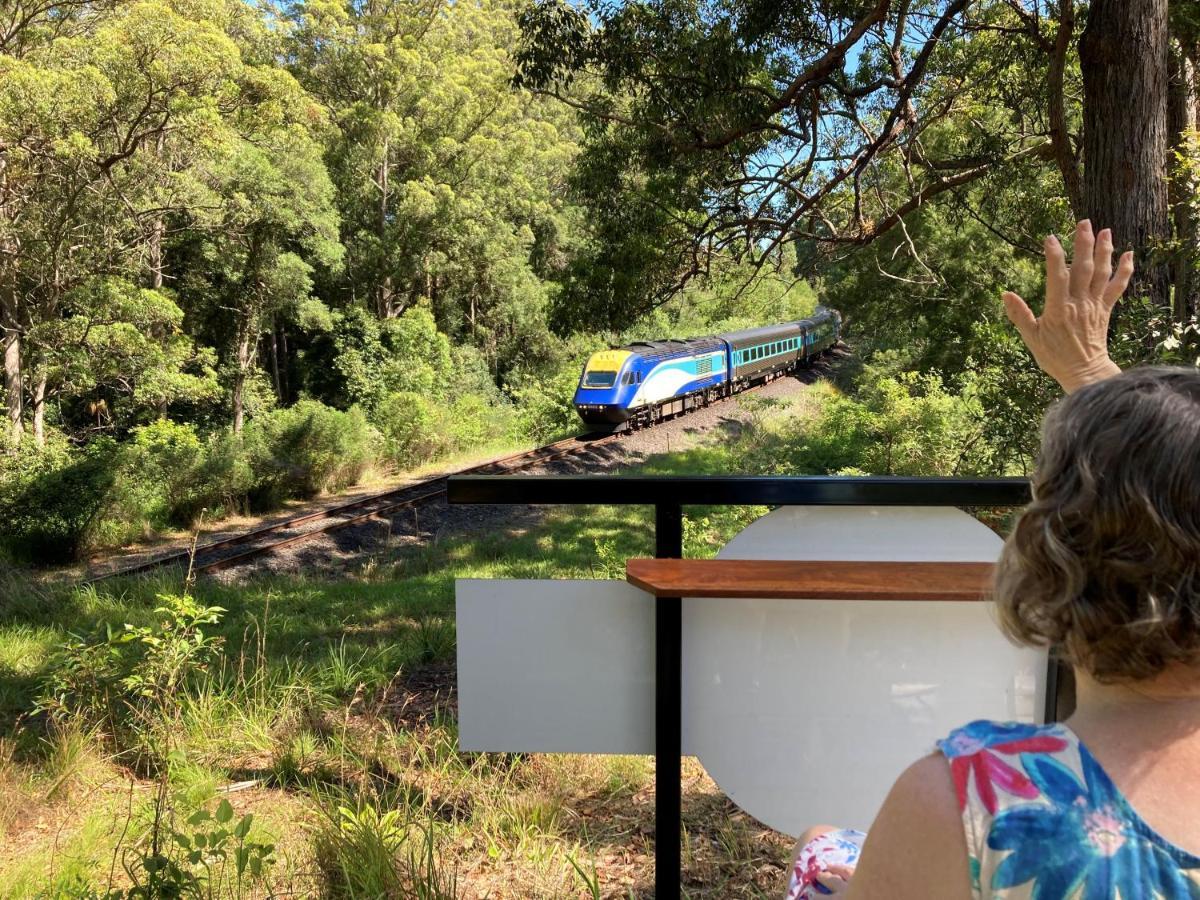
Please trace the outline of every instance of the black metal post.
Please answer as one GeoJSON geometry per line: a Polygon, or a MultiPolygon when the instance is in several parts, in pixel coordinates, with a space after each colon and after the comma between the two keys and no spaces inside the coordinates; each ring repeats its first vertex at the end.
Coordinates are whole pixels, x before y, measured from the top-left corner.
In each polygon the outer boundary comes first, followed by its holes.
{"type": "MultiPolygon", "coordinates": [[[[681,597],[661,597],[656,600],[656,625],[655,778],[655,900],[678,900],[681,896],[682,855],[681,807],[682,777],[682,698],[681,694],[682,630],[681,597]]],[[[682,558],[683,525],[682,507],[677,503],[664,503],[655,506],[655,555],[659,558],[682,558]]]]}

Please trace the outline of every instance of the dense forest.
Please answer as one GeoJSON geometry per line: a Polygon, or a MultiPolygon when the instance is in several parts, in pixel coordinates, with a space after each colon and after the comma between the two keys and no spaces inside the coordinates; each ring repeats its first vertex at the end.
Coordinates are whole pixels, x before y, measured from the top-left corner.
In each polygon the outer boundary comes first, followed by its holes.
{"type": "Polygon", "coordinates": [[[584,353],[612,341],[787,319],[821,301],[844,311],[858,363],[845,374],[850,392],[827,417],[841,448],[820,458],[826,471],[1007,473],[1027,466],[1050,385],[1033,370],[1002,315],[1000,288],[1038,296],[1040,238],[1088,215],[1138,251],[1140,278],[1112,329],[1123,360],[1197,360],[1200,13],[1186,2],[968,0],[570,3],[554,0],[313,0],[255,4],[232,0],[10,0],[0,13],[0,303],[6,418],[0,441],[0,503],[6,552],[19,559],[61,559],[240,507],[258,508],[350,484],[372,467],[408,467],[487,444],[541,441],[573,427],[569,399],[584,353]],[[897,435],[910,445],[907,456],[877,453],[897,435]]]}

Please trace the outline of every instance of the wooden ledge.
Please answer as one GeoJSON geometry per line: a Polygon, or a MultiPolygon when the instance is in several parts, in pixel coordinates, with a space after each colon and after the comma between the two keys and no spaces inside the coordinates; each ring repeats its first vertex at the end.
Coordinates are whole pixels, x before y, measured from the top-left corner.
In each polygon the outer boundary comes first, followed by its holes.
{"type": "Polygon", "coordinates": [[[639,559],[629,559],[625,572],[630,583],[658,597],[697,597],[798,599],[982,601],[989,595],[994,567],[991,563],[954,562],[905,562],[639,559]]]}

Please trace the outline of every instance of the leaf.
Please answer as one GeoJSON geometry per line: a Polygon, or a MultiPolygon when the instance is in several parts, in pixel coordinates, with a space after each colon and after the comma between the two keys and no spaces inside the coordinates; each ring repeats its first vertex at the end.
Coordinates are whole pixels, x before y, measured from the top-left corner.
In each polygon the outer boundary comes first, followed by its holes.
{"type": "Polygon", "coordinates": [[[240,839],[244,839],[250,831],[251,823],[253,818],[252,814],[246,814],[237,824],[233,830],[233,834],[240,839]]]}
{"type": "Polygon", "coordinates": [[[230,822],[234,815],[234,810],[228,799],[223,799],[216,809],[215,818],[218,823],[224,824],[230,822]]]}

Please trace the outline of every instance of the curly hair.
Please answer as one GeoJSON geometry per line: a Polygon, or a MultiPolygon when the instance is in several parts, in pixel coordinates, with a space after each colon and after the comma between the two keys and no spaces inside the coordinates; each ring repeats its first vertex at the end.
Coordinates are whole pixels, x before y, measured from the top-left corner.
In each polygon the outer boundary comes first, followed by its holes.
{"type": "Polygon", "coordinates": [[[1020,644],[1057,647],[1064,657],[1104,683],[1152,678],[1173,663],[1194,664],[1200,661],[1200,374],[1193,369],[1144,367],[1086,387],[1059,402],[1045,417],[1042,448],[1033,482],[1033,501],[1022,513],[1002,552],[997,568],[994,594],[1002,630],[1020,644]]]}

